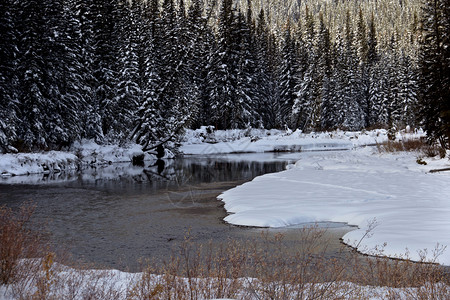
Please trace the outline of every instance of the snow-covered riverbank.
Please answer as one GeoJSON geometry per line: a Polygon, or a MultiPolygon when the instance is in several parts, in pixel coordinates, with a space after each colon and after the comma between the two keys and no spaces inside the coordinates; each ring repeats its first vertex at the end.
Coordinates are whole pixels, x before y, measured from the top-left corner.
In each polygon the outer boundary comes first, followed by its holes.
{"type": "MultiPolygon", "coordinates": [[[[449,159],[423,158],[427,165],[418,164],[417,159],[420,154],[415,152],[379,153],[375,147],[361,147],[388,141],[386,130],[377,130],[366,132],[346,132],[318,133],[304,134],[300,132],[284,133],[267,131],[253,132],[249,131],[244,135],[235,134],[235,139],[229,139],[230,132],[211,134],[199,130],[191,133],[190,143],[186,143],[182,148],[185,153],[194,154],[304,150],[354,150],[341,152],[305,152],[297,163],[284,172],[263,175],[247,183],[225,192],[217,197],[225,203],[225,208],[229,214],[225,219],[226,222],[237,225],[265,227],[280,227],[313,222],[343,222],[357,226],[357,230],[347,233],[343,238],[346,243],[357,248],[364,253],[376,253],[392,257],[407,256],[414,260],[420,260],[427,250],[426,257],[432,259],[434,249],[450,248],[450,176],[450,172],[428,173],[431,169],[449,168],[450,164],[449,159]],[[214,144],[202,143],[213,140],[214,144]]],[[[422,132],[412,134],[403,132],[396,135],[396,140],[409,139],[423,136],[422,132]]],[[[439,263],[450,265],[450,249],[446,249],[438,258],[439,263]]]]}
{"type": "Polygon", "coordinates": [[[120,147],[116,145],[99,145],[91,141],[82,141],[84,142],[74,144],[69,152],[59,151],[53,151],[37,153],[0,154],[0,176],[5,177],[46,173],[55,173],[64,171],[75,170],[80,166],[93,165],[107,165],[119,162],[131,162],[135,156],[145,155],[144,160],[150,160],[156,157],[144,153],[139,145],[131,144],[124,147],[120,147]]]}
{"type": "MultiPolygon", "coordinates": [[[[345,152],[307,153],[291,168],[283,172],[263,175],[249,182],[223,193],[219,197],[225,204],[225,208],[230,215],[225,218],[227,222],[237,225],[269,227],[280,227],[302,223],[327,221],[336,222],[344,222],[359,228],[344,235],[344,241],[364,253],[372,253],[373,249],[386,243],[382,254],[392,257],[397,257],[408,252],[411,259],[420,260],[422,251],[427,248],[429,259],[437,244],[450,248],[450,172],[427,174],[429,168],[449,166],[448,160],[428,159],[428,166],[417,165],[415,156],[411,153],[379,154],[372,148],[363,148],[345,152]]],[[[441,264],[450,265],[450,250],[446,250],[438,259],[441,264]]]]}
{"type": "MultiPolygon", "coordinates": [[[[186,131],[180,151],[187,155],[198,155],[238,153],[283,152],[316,151],[343,150],[349,150],[359,146],[374,145],[378,143],[382,143],[388,140],[388,133],[385,129],[357,132],[340,131],[313,133],[303,133],[299,130],[294,132],[288,131],[256,129],[241,130],[211,131],[206,126],[200,129],[186,131]]],[[[414,133],[396,132],[396,140],[418,138],[424,136],[423,130],[414,133]]]]}
{"type": "MultiPolygon", "coordinates": [[[[244,130],[209,131],[207,127],[196,130],[187,130],[182,139],[180,152],[186,155],[237,153],[286,152],[328,150],[349,150],[356,146],[380,143],[387,140],[387,130],[376,130],[365,132],[352,132],[336,131],[332,132],[303,134],[299,131],[294,132],[289,131],[254,129],[244,130]]],[[[84,140],[73,145],[69,151],[54,151],[35,153],[0,154],[0,176],[4,177],[58,172],[76,169],[80,166],[93,165],[106,165],[121,162],[131,162],[133,158],[144,155],[144,160],[152,160],[157,159],[155,155],[144,153],[139,145],[129,144],[124,146],[112,145],[99,145],[94,142],[84,140]]],[[[415,137],[424,136],[423,131],[413,134],[408,134],[407,137],[415,137]]],[[[166,159],[174,156],[170,151],[166,151],[166,159]]],[[[402,134],[398,132],[398,138],[403,138],[402,134]]]]}

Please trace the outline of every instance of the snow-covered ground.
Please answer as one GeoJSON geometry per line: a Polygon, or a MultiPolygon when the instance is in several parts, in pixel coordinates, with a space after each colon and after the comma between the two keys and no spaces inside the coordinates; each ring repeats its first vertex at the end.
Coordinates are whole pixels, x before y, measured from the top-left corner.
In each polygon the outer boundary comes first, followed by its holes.
{"type": "Polygon", "coordinates": [[[46,272],[39,272],[32,278],[16,284],[0,285],[0,300],[33,299],[115,299],[119,300],[132,299],[161,299],[165,298],[166,285],[173,290],[177,289],[186,291],[185,295],[187,300],[190,291],[194,291],[195,299],[225,300],[230,299],[264,299],[271,295],[271,291],[276,292],[282,295],[283,291],[294,298],[309,299],[308,295],[318,295],[325,299],[366,299],[370,300],[393,299],[416,299],[416,295],[433,295],[445,300],[449,293],[448,286],[441,284],[428,284],[418,287],[399,288],[358,285],[350,282],[339,281],[330,283],[300,284],[296,286],[283,283],[262,282],[255,278],[220,279],[214,278],[186,278],[161,275],[122,272],[117,270],[81,270],[70,268],[56,263],[46,272]],[[234,294],[233,298],[220,298],[202,297],[202,291],[207,293],[210,288],[210,295],[225,291],[234,294]],[[39,279],[44,279],[44,285],[39,279]]]}
{"type": "MultiPolygon", "coordinates": [[[[369,147],[343,152],[315,152],[305,153],[299,161],[288,170],[279,173],[267,174],[256,178],[252,181],[225,192],[218,197],[225,202],[225,209],[231,214],[224,219],[229,223],[239,225],[269,227],[279,227],[303,223],[328,221],[335,222],[345,222],[359,227],[344,236],[344,241],[350,245],[357,246],[360,251],[368,253],[377,246],[387,243],[382,254],[395,257],[408,251],[411,258],[415,260],[420,259],[420,251],[426,249],[431,252],[438,245],[450,247],[450,173],[426,173],[430,168],[449,167],[449,160],[428,160],[428,166],[417,165],[415,156],[408,153],[382,154],[374,153],[374,149],[369,147]],[[371,228],[369,236],[364,234],[371,228]]],[[[438,258],[439,263],[450,265],[450,248],[438,258]]]]}
{"type": "Polygon", "coordinates": [[[71,152],[55,151],[37,153],[0,154],[0,177],[6,177],[35,174],[48,173],[58,173],[62,171],[76,170],[79,166],[94,165],[107,165],[119,162],[131,162],[134,156],[145,155],[145,160],[155,159],[155,156],[144,153],[139,145],[131,144],[124,147],[120,147],[116,145],[99,145],[91,141],[82,141],[74,144],[71,148],[71,152]]]}
{"type": "MultiPolygon", "coordinates": [[[[365,132],[353,132],[309,133],[254,130],[245,131],[206,133],[206,127],[198,130],[187,133],[188,138],[181,150],[188,154],[200,154],[302,150],[301,159],[283,172],[263,175],[249,182],[221,194],[218,198],[223,201],[229,215],[225,218],[226,222],[237,225],[264,227],[280,227],[313,222],[344,222],[358,227],[343,237],[344,241],[364,253],[377,253],[392,257],[407,256],[414,260],[420,260],[426,253],[427,259],[433,259],[433,250],[447,248],[438,258],[439,263],[450,265],[450,182],[450,172],[428,173],[431,169],[449,168],[449,159],[423,159],[428,165],[417,164],[418,153],[404,152],[380,154],[375,147],[363,147],[388,140],[386,130],[377,130],[365,132]],[[354,149],[350,151],[332,151],[310,152],[304,150],[339,150],[354,149]]],[[[414,138],[424,136],[422,131],[414,133],[399,132],[396,136],[397,140],[414,138]]]]}
{"type": "MultiPolygon", "coordinates": [[[[358,146],[378,143],[387,140],[387,130],[377,130],[365,132],[350,132],[338,131],[327,133],[316,133],[304,134],[299,131],[287,131],[258,129],[215,131],[208,132],[207,126],[197,130],[187,130],[183,137],[180,151],[186,155],[206,155],[211,154],[260,152],[286,152],[324,150],[348,150],[358,146]]],[[[68,152],[58,151],[35,153],[0,154],[0,176],[4,177],[48,173],[58,173],[62,171],[74,170],[81,165],[106,165],[121,162],[131,162],[134,156],[145,155],[144,160],[152,160],[156,159],[155,155],[142,152],[141,146],[134,144],[129,144],[122,147],[115,145],[99,145],[92,141],[84,140],[74,144],[68,152]]],[[[411,137],[423,136],[423,132],[407,135],[411,137]]],[[[166,159],[174,156],[170,151],[166,151],[166,159]]],[[[398,138],[402,137],[401,133],[398,133],[398,138]]]]}
{"type": "MultiPolygon", "coordinates": [[[[299,130],[294,132],[288,131],[258,129],[238,130],[226,130],[210,131],[206,126],[199,129],[186,131],[180,151],[187,155],[200,155],[228,153],[271,152],[319,151],[338,150],[349,150],[355,147],[367,145],[371,145],[384,142],[388,140],[387,131],[383,129],[369,131],[355,132],[339,131],[304,134],[299,130]]],[[[423,130],[413,133],[397,132],[396,139],[409,138],[414,138],[424,136],[423,130]]]]}

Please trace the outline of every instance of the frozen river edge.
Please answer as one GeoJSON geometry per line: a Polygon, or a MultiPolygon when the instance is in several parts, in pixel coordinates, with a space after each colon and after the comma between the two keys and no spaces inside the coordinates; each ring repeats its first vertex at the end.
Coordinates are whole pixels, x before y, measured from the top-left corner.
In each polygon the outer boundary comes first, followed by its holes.
{"type": "MultiPolygon", "coordinates": [[[[366,254],[409,259],[418,261],[425,260],[450,265],[450,233],[450,172],[429,173],[430,170],[446,168],[450,165],[448,159],[431,158],[426,160],[427,165],[418,165],[417,160],[421,154],[414,152],[379,153],[375,147],[363,147],[387,141],[387,132],[383,130],[376,130],[368,132],[342,132],[305,134],[298,132],[284,135],[268,134],[266,136],[249,134],[230,139],[230,132],[215,134],[215,144],[208,144],[203,141],[211,138],[204,131],[198,130],[190,133],[192,142],[183,144],[182,150],[187,154],[205,154],[278,151],[276,149],[295,149],[315,151],[321,150],[353,149],[345,152],[304,152],[301,160],[284,172],[264,175],[256,178],[252,181],[222,193],[217,198],[225,203],[225,208],[229,214],[224,221],[235,225],[261,227],[285,227],[303,223],[326,222],[340,222],[355,226],[358,228],[344,235],[343,242],[366,254]]],[[[404,133],[397,133],[396,140],[408,139],[420,137],[424,133],[404,133]]]]}

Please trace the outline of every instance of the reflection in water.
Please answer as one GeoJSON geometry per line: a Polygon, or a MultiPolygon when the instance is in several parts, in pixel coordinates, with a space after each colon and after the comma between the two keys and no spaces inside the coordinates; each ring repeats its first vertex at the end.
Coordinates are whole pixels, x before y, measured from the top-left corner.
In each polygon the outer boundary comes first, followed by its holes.
{"type": "Polygon", "coordinates": [[[15,177],[0,180],[0,205],[5,204],[12,207],[17,207],[25,201],[33,201],[37,206],[35,217],[38,221],[48,222],[53,241],[68,248],[75,258],[80,258],[108,267],[136,270],[138,266],[137,262],[139,258],[150,258],[162,261],[183,239],[189,228],[195,242],[224,241],[229,237],[238,238],[254,231],[225,224],[222,220],[226,215],[222,202],[216,200],[216,196],[226,190],[262,174],[284,170],[288,160],[278,159],[272,154],[256,156],[211,156],[160,161],[143,167],[135,166],[128,163],[110,165],[94,168],[87,168],[79,172],[15,177]]]}
{"type": "Polygon", "coordinates": [[[164,171],[165,165],[165,164],[164,160],[160,159],[158,159],[156,163],[158,171],[158,174],[160,174],[164,171]]]}
{"type": "Polygon", "coordinates": [[[258,154],[258,156],[242,155],[211,156],[165,160],[159,159],[141,166],[130,163],[120,163],[98,166],[87,166],[80,170],[72,170],[46,174],[32,174],[25,176],[0,177],[0,183],[11,184],[49,184],[66,183],[74,181],[78,184],[92,186],[114,187],[118,181],[133,185],[132,183],[144,184],[158,188],[170,186],[177,186],[181,183],[192,184],[236,180],[245,180],[263,174],[283,170],[287,163],[296,159],[277,159],[274,154],[258,154]],[[250,161],[246,156],[251,157],[250,161]]]}

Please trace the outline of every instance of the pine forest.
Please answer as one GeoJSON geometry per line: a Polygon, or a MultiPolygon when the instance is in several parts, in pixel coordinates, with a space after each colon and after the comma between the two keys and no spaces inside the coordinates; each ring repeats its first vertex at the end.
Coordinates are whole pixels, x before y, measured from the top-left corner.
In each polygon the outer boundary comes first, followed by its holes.
{"type": "Polygon", "coordinates": [[[163,143],[176,141],[183,129],[211,125],[217,129],[254,128],[289,128],[306,132],[338,129],[359,130],[370,128],[425,128],[430,140],[449,148],[450,124],[450,0],[444,0],[234,0],[150,0],[146,1],[102,0],[1,0],[0,9],[0,152],[25,152],[65,148],[80,139],[92,139],[99,143],[139,143],[146,152],[163,143]]]}

